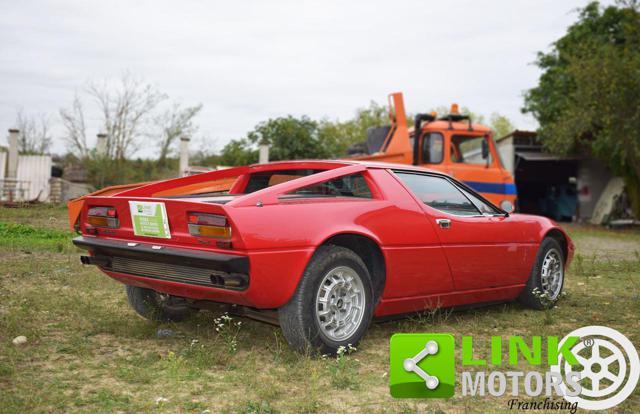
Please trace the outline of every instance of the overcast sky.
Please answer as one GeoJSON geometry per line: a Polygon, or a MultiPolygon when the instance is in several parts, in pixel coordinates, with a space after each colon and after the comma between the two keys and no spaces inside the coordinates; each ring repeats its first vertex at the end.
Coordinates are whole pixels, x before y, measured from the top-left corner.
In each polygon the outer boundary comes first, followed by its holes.
{"type": "MultiPolygon", "coordinates": [[[[287,114],[344,119],[351,117],[356,109],[373,100],[383,103],[390,92],[403,91],[408,111],[415,112],[454,102],[486,115],[497,112],[507,115],[519,129],[536,128],[535,119],[520,113],[523,92],[537,83],[539,72],[533,64],[537,51],[546,50],[577,18],[576,9],[588,3],[574,0],[498,1],[272,1],[0,1],[0,130],[4,131],[14,125],[17,110],[21,108],[28,114],[48,114],[56,126],[54,152],[64,152],[58,115],[59,108],[70,104],[74,95],[88,80],[115,77],[128,70],[152,83],[175,100],[187,105],[201,103],[205,106],[197,119],[201,135],[208,138],[210,147],[218,149],[231,139],[241,137],[260,121],[287,114]]],[[[88,136],[95,137],[100,124],[94,114],[89,121],[88,136]]],[[[5,132],[0,132],[0,145],[6,145],[5,132]]],[[[138,155],[154,155],[148,149],[138,155]]]]}

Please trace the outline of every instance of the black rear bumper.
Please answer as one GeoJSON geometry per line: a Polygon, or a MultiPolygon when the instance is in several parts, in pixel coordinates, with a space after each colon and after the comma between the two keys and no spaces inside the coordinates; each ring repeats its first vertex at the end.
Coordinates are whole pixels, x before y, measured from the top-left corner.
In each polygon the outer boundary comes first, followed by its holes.
{"type": "Polygon", "coordinates": [[[92,256],[83,256],[81,259],[84,264],[94,264],[105,270],[121,273],[204,286],[241,290],[247,289],[249,281],[249,257],[161,246],[146,243],[109,240],[81,236],[73,239],[73,243],[77,246],[92,252],[92,256]]]}

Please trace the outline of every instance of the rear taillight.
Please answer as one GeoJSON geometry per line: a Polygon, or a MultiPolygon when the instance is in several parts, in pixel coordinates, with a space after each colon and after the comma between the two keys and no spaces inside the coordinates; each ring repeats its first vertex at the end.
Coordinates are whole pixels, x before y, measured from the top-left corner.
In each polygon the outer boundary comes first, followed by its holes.
{"type": "Polygon", "coordinates": [[[231,239],[231,228],[226,217],[219,215],[199,213],[188,213],[188,225],[189,233],[194,236],[210,237],[222,239],[231,239]]]}
{"type": "Polygon", "coordinates": [[[119,228],[119,221],[117,216],[117,212],[115,208],[107,206],[93,206],[88,209],[87,223],[94,227],[100,227],[119,228]]]}

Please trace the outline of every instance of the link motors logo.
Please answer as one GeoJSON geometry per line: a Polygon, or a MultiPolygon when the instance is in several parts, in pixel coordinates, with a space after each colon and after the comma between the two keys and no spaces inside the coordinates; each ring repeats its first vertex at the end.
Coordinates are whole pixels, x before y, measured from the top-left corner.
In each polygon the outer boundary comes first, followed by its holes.
{"type": "MultiPolygon", "coordinates": [[[[507,338],[492,337],[489,351],[486,358],[477,358],[472,336],[463,336],[461,349],[462,367],[475,369],[462,371],[459,379],[463,396],[489,395],[494,396],[510,395],[516,397],[523,394],[529,397],[546,397],[540,401],[509,399],[508,407],[512,409],[567,409],[574,413],[577,407],[588,410],[604,410],[618,405],[632,394],[640,377],[640,362],[637,351],[631,342],[621,333],[611,328],[599,326],[590,326],[575,330],[560,340],[553,336],[546,337],[546,357],[544,361],[549,368],[547,372],[540,372],[543,364],[543,337],[535,336],[528,341],[518,335],[507,338]],[[519,362],[525,362],[536,368],[529,371],[498,370],[486,371],[484,367],[519,366],[519,362]],[[563,398],[554,402],[553,397],[563,398]],[[504,358],[503,348],[508,356],[504,358]]],[[[446,398],[454,396],[456,385],[455,339],[450,334],[396,334],[391,338],[390,351],[390,388],[392,396],[399,398],[446,398]]]]}

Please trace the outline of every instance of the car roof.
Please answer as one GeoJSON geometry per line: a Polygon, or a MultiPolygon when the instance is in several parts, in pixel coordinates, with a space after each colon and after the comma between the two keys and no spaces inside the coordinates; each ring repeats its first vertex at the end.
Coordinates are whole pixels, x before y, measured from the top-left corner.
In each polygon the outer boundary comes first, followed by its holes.
{"type": "Polygon", "coordinates": [[[379,162],[363,160],[339,159],[341,160],[301,160],[275,161],[264,164],[253,164],[249,166],[252,168],[270,170],[279,166],[298,166],[301,168],[312,168],[320,166],[322,164],[340,165],[344,166],[353,165],[361,165],[367,168],[374,169],[387,169],[402,170],[433,173],[442,175],[446,175],[441,172],[417,166],[404,164],[379,162]]]}

